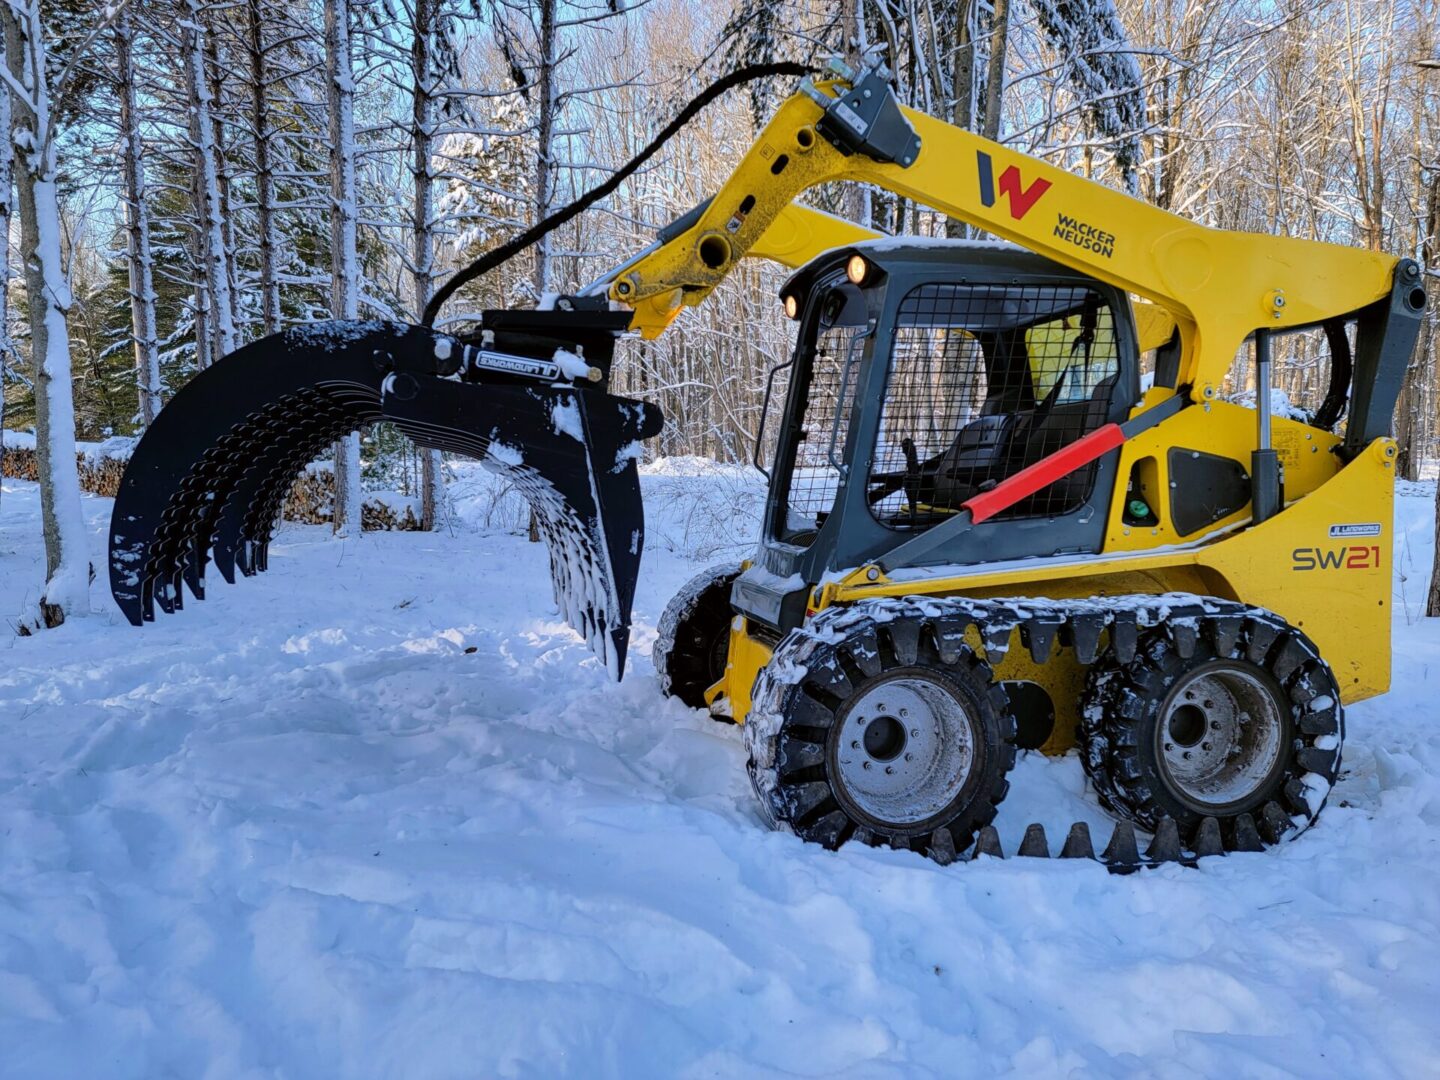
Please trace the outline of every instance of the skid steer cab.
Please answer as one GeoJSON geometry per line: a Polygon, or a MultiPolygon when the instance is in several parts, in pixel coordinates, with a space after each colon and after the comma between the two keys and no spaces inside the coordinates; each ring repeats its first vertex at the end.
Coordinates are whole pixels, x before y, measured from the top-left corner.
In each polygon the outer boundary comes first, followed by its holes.
{"type": "MultiPolygon", "coordinates": [[[[594,190],[458,272],[431,297],[422,324],[336,322],[297,327],[246,346],[195,377],[169,403],[139,442],[117,495],[109,537],[112,594],[137,626],[204,593],[209,564],[228,580],[265,569],[272,530],[294,474],[342,433],[387,420],[420,444],[474,457],[506,475],[529,501],[549,548],[555,602],[617,679],[623,672],[644,527],[635,459],[663,422],[657,407],[607,392],[617,337],[656,337],[749,257],[767,257],[795,270],[780,299],[798,329],[793,359],[772,373],[758,462],[769,474],[769,497],[754,559],[699,575],[666,608],[653,658],[664,692],[741,724],[764,817],[812,842],[887,844],[947,862],[966,852],[1001,854],[992,821],[1018,750],[1077,751],[1099,799],[1121,819],[1100,860],[1116,871],[1266,845],[1304,830],[1321,810],[1340,768],[1344,705],[1388,688],[1393,409],[1427,301],[1415,262],[1326,244],[1209,229],[898,104],[881,64],[800,82],[717,193],[659,232],[650,246],[548,311],[485,311],[456,334],[435,329],[438,308],[456,291],[614,191],[711,99],[750,79],[802,73],[794,63],[735,71],[699,95],[644,151],[594,190]],[[840,181],[869,183],[973,225],[1009,243],[891,239],[795,202],[808,188],[840,181]],[[1324,334],[1331,382],[1319,408],[1301,420],[1270,415],[1274,342],[1301,331],[1324,334]],[[1238,354],[1255,408],[1225,400],[1238,354]],[[1142,855],[1134,827],[1153,834],[1142,855]]],[[[1096,857],[1084,825],[1075,826],[1060,854],[1096,857]]],[[[1049,854],[1039,826],[1027,831],[1021,854],[1049,854]]]]}

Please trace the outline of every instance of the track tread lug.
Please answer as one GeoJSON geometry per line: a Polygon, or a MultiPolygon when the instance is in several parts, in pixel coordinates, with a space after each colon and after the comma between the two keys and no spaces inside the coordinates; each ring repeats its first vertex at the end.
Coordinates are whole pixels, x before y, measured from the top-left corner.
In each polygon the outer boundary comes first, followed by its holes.
{"type": "Polygon", "coordinates": [[[918,658],[919,632],[920,628],[917,622],[911,619],[897,619],[881,626],[879,631],[888,637],[890,645],[898,662],[902,665],[914,665],[918,658]]]}
{"type": "Polygon", "coordinates": [[[1017,853],[1021,857],[1041,858],[1048,859],[1050,855],[1047,838],[1043,825],[1039,823],[1031,823],[1026,829],[1017,853]]]}
{"type": "Polygon", "coordinates": [[[1337,751],[1333,749],[1321,749],[1310,745],[1301,749],[1296,756],[1298,762],[1307,771],[1317,773],[1328,778],[1333,778],[1337,761],[1337,751]]]}
{"type": "Polygon", "coordinates": [[[1263,851],[1264,846],[1254,820],[1250,813],[1242,813],[1233,820],[1231,842],[1231,850],[1238,852],[1256,852],[1263,851]]]}
{"type": "Polygon", "coordinates": [[[1066,630],[1066,638],[1074,650],[1078,660],[1084,667],[1094,663],[1099,654],[1099,642],[1106,623],[1106,617],[1103,613],[1081,612],[1070,615],[1066,630]]]}
{"type": "Polygon", "coordinates": [[[1139,866],[1140,858],[1134,826],[1131,822],[1124,820],[1116,821],[1111,838],[1101,856],[1101,860],[1108,866],[1114,868],[1133,868],[1139,866]]]}
{"type": "Polygon", "coordinates": [[[1051,614],[1027,618],[1020,626],[1022,643],[1029,651],[1033,661],[1037,664],[1045,664],[1052,654],[1057,634],[1065,621],[1061,616],[1051,614]]]}
{"type": "Polygon", "coordinates": [[[1109,628],[1111,645],[1119,662],[1127,664],[1134,659],[1138,643],[1138,626],[1135,613],[1130,611],[1116,612],[1109,628]]]}
{"type": "Polygon", "coordinates": [[[929,857],[942,866],[947,866],[956,861],[956,852],[953,836],[949,828],[938,828],[931,834],[928,851],[929,857]]]}
{"type": "Polygon", "coordinates": [[[971,858],[973,859],[983,855],[1001,859],[1005,858],[999,837],[998,832],[993,825],[986,825],[979,832],[971,858]]]}
{"type": "Polygon", "coordinates": [[[1266,659],[1282,631],[1267,619],[1253,617],[1247,620],[1246,656],[1252,663],[1264,665],[1266,659]]]}
{"type": "Polygon", "coordinates": [[[1088,824],[1080,820],[1072,824],[1062,848],[1059,857],[1063,859],[1096,859],[1088,824]]]}
{"type": "Polygon", "coordinates": [[[1219,822],[1216,818],[1208,816],[1201,819],[1191,846],[1196,857],[1200,858],[1225,854],[1219,822]]]}
{"type": "Polygon", "coordinates": [[[1151,841],[1145,852],[1145,859],[1152,863],[1158,863],[1179,861],[1181,857],[1181,847],[1177,823],[1168,815],[1161,818],[1156,828],[1151,841]]]}
{"type": "Polygon", "coordinates": [[[781,735],[777,762],[779,771],[782,775],[798,770],[824,765],[825,755],[824,747],[796,737],[791,733],[781,735]]]}
{"type": "Polygon", "coordinates": [[[1235,650],[1244,621],[1243,615],[1226,613],[1207,616],[1206,622],[1207,634],[1218,656],[1230,657],[1235,650]]]}
{"type": "Polygon", "coordinates": [[[1276,801],[1272,800],[1264,804],[1257,825],[1262,836],[1268,844],[1277,844],[1289,830],[1293,827],[1293,823],[1276,801]]]}

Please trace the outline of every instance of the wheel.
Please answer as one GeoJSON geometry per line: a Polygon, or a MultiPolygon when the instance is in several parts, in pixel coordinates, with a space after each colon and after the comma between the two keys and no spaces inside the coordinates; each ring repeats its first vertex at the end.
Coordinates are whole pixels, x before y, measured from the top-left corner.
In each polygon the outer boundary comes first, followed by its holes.
{"type": "Polygon", "coordinates": [[[966,646],[951,644],[944,661],[922,617],[872,620],[849,609],[827,620],[825,615],[783,641],[757,682],[756,702],[744,727],[751,779],[769,822],[833,849],[850,839],[914,850],[947,863],[971,844],[977,831],[992,820],[1008,789],[1007,775],[1015,760],[1015,723],[1005,691],[993,680],[990,666],[966,646]]]}
{"type": "Polygon", "coordinates": [[[1272,613],[1237,607],[1200,618],[1200,625],[1162,625],[1146,633],[1131,661],[1121,664],[1111,651],[1092,668],[1081,709],[1082,760],[1102,802],[1113,811],[1152,831],[1166,815],[1174,819],[1184,835],[1191,836],[1204,817],[1215,817],[1233,847],[1238,818],[1247,814],[1267,845],[1315,821],[1339,772],[1344,715],[1335,678],[1307,636],[1272,613]]]}
{"type": "Polygon", "coordinates": [[[728,563],[711,567],[692,578],[672,599],[662,614],[653,655],[662,693],[679,699],[692,708],[706,708],[704,692],[723,676],[727,660],[732,614],[730,603],[731,588],[740,571],[738,564],[728,563]]]}

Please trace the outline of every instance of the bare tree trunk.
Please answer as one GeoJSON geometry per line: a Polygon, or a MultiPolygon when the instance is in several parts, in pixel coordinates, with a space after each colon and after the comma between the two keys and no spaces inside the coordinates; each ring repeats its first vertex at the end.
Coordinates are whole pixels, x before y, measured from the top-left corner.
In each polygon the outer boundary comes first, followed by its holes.
{"type": "MultiPolygon", "coordinates": [[[[537,103],[537,156],[535,182],[535,221],[541,220],[549,213],[553,173],[552,148],[556,100],[554,81],[556,61],[556,17],[558,0],[540,0],[539,59],[536,75],[537,103]]],[[[541,240],[535,247],[534,286],[538,298],[542,298],[549,290],[549,237],[541,240]]]]}
{"type": "Polygon", "coordinates": [[[114,25],[117,76],[120,104],[120,125],[123,144],[123,199],[125,206],[127,241],[127,259],[133,338],[140,418],[147,428],[154,420],[162,404],[150,230],[145,174],[136,89],[136,75],[132,50],[133,32],[129,14],[121,13],[114,25]]]}
{"type": "MultiPolygon", "coordinates": [[[[954,36],[954,66],[952,80],[952,92],[954,96],[950,122],[965,130],[973,130],[975,107],[975,45],[972,34],[973,0],[958,0],[954,36]]],[[[947,217],[945,224],[946,235],[953,239],[963,239],[969,235],[969,228],[962,220],[947,217]]]]}
{"type": "MultiPolygon", "coordinates": [[[[537,222],[549,213],[553,169],[552,152],[555,107],[556,21],[558,0],[540,0],[539,58],[535,80],[538,94],[537,109],[537,151],[535,185],[535,218],[537,222]]],[[[544,237],[536,245],[533,284],[537,299],[543,299],[550,290],[550,237],[544,237]]],[[[540,541],[539,523],[532,509],[527,530],[528,540],[534,544],[540,541]]]]}
{"type": "Polygon", "coordinates": [[[5,388],[14,359],[13,346],[9,333],[8,287],[10,276],[10,235],[12,213],[14,145],[11,136],[11,93],[7,90],[0,90],[0,475],[3,475],[5,388]]]}
{"type": "Polygon", "coordinates": [[[992,140],[998,140],[1001,123],[1009,22],[1009,0],[993,0],[993,8],[990,30],[989,53],[986,82],[986,96],[981,131],[982,136],[992,140]]]}
{"type": "MultiPolygon", "coordinates": [[[[1424,265],[1432,274],[1440,270],[1440,161],[1436,161],[1432,174],[1427,200],[1426,233],[1421,250],[1424,265]]],[[[1433,381],[1440,376],[1440,359],[1434,355],[1440,336],[1440,313],[1436,309],[1436,303],[1433,299],[1426,314],[1418,355],[1422,358],[1428,358],[1433,391],[1433,381]]],[[[1435,544],[1430,587],[1427,600],[1426,614],[1430,617],[1440,617],[1440,479],[1437,480],[1436,511],[1437,515],[1435,544]]],[[[1418,473],[1418,459],[1424,455],[1411,446],[1411,456],[1416,459],[1414,467],[1418,473]]],[[[1422,402],[1425,396],[1423,386],[1417,392],[1422,402]]],[[[1433,432],[1434,418],[1432,414],[1429,431],[1433,432]]],[[[1421,444],[1426,446],[1426,438],[1422,435],[1421,444]]]]}
{"type": "Polygon", "coordinates": [[[1432,566],[1430,585],[1427,598],[1426,613],[1427,617],[1440,617],[1440,481],[1437,481],[1436,494],[1435,554],[1432,566]]]}
{"type": "MultiPolygon", "coordinates": [[[[412,45],[413,89],[412,112],[412,139],[414,147],[413,265],[414,309],[417,314],[424,310],[432,295],[434,276],[433,168],[432,159],[435,112],[432,81],[435,77],[432,61],[433,36],[437,31],[438,0],[414,0],[414,29],[412,45]]],[[[425,532],[434,530],[440,510],[444,503],[443,466],[440,450],[424,449],[421,453],[421,527],[425,532]]]]}
{"type": "Polygon", "coordinates": [[[214,359],[232,352],[238,345],[228,254],[226,245],[210,83],[207,78],[201,0],[186,0],[188,17],[182,21],[182,48],[185,54],[187,92],[190,100],[192,133],[195,143],[197,202],[196,210],[202,271],[208,296],[208,315],[213,333],[214,359]]]}
{"type": "MultiPolygon", "coordinates": [[[[207,22],[204,37],[206,72],[210,80],[211,116],[213,128],[213,143],[217,182],[219,214],[227,284],[227,293],[230,298],[230,317],[235,326],[235,348],[243,342],[240,329],[242,314],[235,253],[238,249],[236,237],[236,217],[231,208],[231,155],[227,152],[226,133],[223,115],[224,101],[223,94],[226,72],[221,68],[213,22],[207,22]]],[[[207,8],[206,15],[210,16],[213,12],[207,8]]]]}
{"type": "MultiPolygon", "coordinates": [[[[349,0],[325,0],[325,23],[332,201],[331,221],[332,313],[336,319],[353,320],[358,318],[357,213],[354,131],[354,88],[351,54],[349,0]]],[[[354,432],[336,441],[334,460],[335,494],[333,525],[338,534],[360,533],[362,526],[359,433],[354,432]]]]}
{"type": "Polygon", "coordinates": [[[262,17],[262,0],[246,0],[252,119],[254,130],[258,230],[259,236],[261,309],[264,335],[276,333],[280,326],[280,291],[275,267],[276,251],[279,243],[274,205],[274,168],[271,160],[272,138],[268,101],[267,69],[262,17]]]}
{"type": "MultiPolygon", "coordinates": [[[[863,12],[863,0],[844,0],[841,17],[842,35],[842,47],[845,62],[858,71],[863,58],[865,43],[865,30],[863,12]]],[[[871,191],[866,185],[853,183],[848,185],[845,194],[845,217],[867,227],[871,226],[871,191]]]]}
{"type": "Polygon", "coordinates": [[[74,408],[69,336],[65,315],[72,301],[62,259],[56,156],[39,0],[32,0],[22,8],[13,1],[0,6],[7,68],[18,83],[29,87],[31,99],[14,99],[13,138],[17,147],[24,147],[15,176],[21,222],[21,253],[29,305],[43,535],[46,551],[47,583],[39,604],[40,624],[56,627],[68,616],[88,614],[90,568],[76,457],[74,408]]]}

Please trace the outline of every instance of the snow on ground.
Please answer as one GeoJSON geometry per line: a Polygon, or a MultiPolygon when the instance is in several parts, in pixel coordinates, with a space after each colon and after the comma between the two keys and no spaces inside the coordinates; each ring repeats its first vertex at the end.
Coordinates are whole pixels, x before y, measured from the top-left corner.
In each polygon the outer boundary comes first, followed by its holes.
{"type": "MultiPolygon", "coordinates": [[[[1440,624],[1418,620],[1431,553],[1433,487],[1410,487],[1398,499],[1395,691],[1350,710],[1345,775],[1318,827],[1285,849],[1119,878],[1090,863],[1008,861],[941,868],[908,853],[854,848],[831,854],[761,828],[744,773],[739,733],[659,697],[648,653],[665,599],[709,557],[727,555],[726,530],[752,535],[757,488],[740,473],[676,462],[645,476],[652,520],[629,678],[615,686],[551,608],[543,547],[464,524],[449,534],[373,534],[341,543],[320,527],[286,526],[272,553],[271,570],[139,632],[124,624],[97,582],[94,615],[29,639],[0,634],[0,1075],[11,1077],[627,1076],[1433,1076],[1440,1045],[1440,624]]],[[[1000,823],[1010,850],[1028,820],[1042,820],[1054,838],[1078,815],[1108,836],[1075,761],[1024,757],[1000,823]]],[[[0,505],[0,618],[33,601],[41,578],[36,487],[7,480],[0,505]]],[[[485,486],[467,472],[456,487],[468,523],[485,509],[485,486]]],[[[98,566],[110,502],[85,500],[98,566]]]]}

